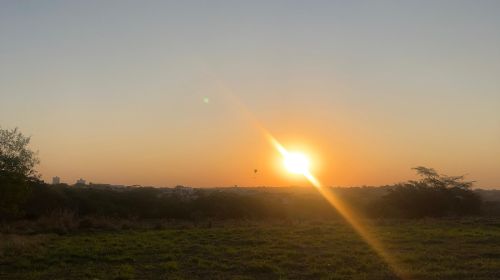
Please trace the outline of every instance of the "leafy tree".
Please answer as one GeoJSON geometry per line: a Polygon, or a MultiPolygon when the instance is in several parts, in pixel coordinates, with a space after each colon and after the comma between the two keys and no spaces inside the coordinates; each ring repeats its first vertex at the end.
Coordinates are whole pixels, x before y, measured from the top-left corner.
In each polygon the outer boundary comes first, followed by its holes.
{"type": "Polygon", "coordinates": [[[28,178],[37,178],[38,174],[34,167],[40,162],[35,151],[33,151],[28,147],[31,139],[23,135],[17,128],[9,130],[0,128],[0,171],[3,173],[14,174],[28,178]]]}
{"type": "Polygon", "coordinates": [[[26,198],[29,192],[29,182],[38,180],[39,176],[35,168],[39,161],[37,153],[29,149],[30,138],[23,135],[17,128],[13,129],[2,129],[0,126],[0,218],[6,218],[16,214],[19,206],[26,198]]]}

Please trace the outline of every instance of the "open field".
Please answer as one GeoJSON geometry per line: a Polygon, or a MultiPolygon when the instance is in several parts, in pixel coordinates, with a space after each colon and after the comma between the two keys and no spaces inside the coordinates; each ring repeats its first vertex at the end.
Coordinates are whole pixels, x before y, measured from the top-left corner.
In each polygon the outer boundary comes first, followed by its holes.
{"type": "MultiPolygon", "coordinates": [[[[38,235],[3,235],[0,268],[0,279],[387,279],[396,278],[388,268],[346,224],[339,222],[296,223],[233,223],[217,224],[212,227],[183,227],[155,230],[136,230],[74,233],[65,235],[46,234],[38,235]]],[[[422,221],[385,221],[373,222],[372,228],[394,256],[404,263],[413,279],[500,279],[500,220],[426,220],[422,221]]]]}

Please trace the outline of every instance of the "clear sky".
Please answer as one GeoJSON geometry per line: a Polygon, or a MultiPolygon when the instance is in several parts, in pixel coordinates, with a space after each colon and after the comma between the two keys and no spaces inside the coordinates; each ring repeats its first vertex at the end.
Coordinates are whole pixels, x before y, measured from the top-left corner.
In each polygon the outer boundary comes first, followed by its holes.
{"type": "Polygon", "coordinates": [[[451,175],[466,174],[482,187],[500,187],[500,1],[65,1],[0,1],[0,126],[17,127],[32,138],[33,147],[40,152],[40,171],[46,180],[57,175],[70,184],[80,177],[92,182],[168,186],[180,184],[194,186],[265,185],[288,186],[306,183],[280,170],[277,153],[252,123],[256,120],[287,147],[310,153],[315,173],[325,184],[346,186],[387,184],[413,178],[412,166],[425,165],[451,175]]]}

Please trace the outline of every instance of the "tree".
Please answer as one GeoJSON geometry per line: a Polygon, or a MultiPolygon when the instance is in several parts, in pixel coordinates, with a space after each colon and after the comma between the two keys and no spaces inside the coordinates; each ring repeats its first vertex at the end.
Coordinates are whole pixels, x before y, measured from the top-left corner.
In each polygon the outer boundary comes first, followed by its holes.
{"type": "Polygon", "coordinates": [[[421,178],[418,180],[411,180],[405,183],[396,184],[390,189],[388,194],[384,196],[379,204],[379,215],[397,217],[409,218],[432,217],[470,215],[478,214],[480,211],[481,201],[479,196],[471,190],[474,181],[464,181],[464,176],[450,176],[438,174],[433,168],[419,167],[413,168],[421,178]]]}
{"type": "Polygon", "coordinates": [[[37,178],[38,174],[34,167],[40,162],[37,156],[37,153],[29,149],[30,138],[23,135],[17,128],[9,130],[0,128],[0,172],[8,174],[15,174],[27,178],[37,178]]]}
{"type": "Polygon", "coordinates": [[[29,190],[29,182],[38,180],[39,176],[35,168],[39,161],[37,154],[29,148],[30,138],[23,135],[17,128],[13,129],[2,129],[0,126],[0,218],[6,218],[17,214],[19,206],[27,197],[29,190]]]}
{"type": "Polygon", "coordinates": [[[412,169],[416,170],[417,174],[421,176],[421,180],[417,181],[408,181],[414,184],[419,183],[423,183],[430,187],[448,189],[452,188],[456,188],[465,190],[469,190],[473,185],[475,181],[464,181],[465,176],[453,176],[441,175],[437,173],[434,169],[421,166],[412,169]]]}

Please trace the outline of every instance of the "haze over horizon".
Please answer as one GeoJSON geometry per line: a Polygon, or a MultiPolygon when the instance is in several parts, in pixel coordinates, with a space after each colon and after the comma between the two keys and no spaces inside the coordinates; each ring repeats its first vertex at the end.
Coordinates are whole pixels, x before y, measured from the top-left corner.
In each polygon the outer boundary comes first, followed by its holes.
{"type": "Polygon", "coordinates": [[[283,172],[279,155],[255,126],[255,120],[289,148],[304,151],[311,156],[312,169],[325,185],[349,186],[390,184],[414,178],[412,167],[423,165],[449,175],[466,175],[480,187],[500,189],[500,1],[418,1],[413,2],[381,1],[338,2],[334,1],[169,1],[83,1],[4,1],[0,6],[0,125],[5,128],[19,127],[24,134],[32,136],[32,147],[40,152],[40,172],[45,180],[58,175],[64,182],[73,183],[81,177],[95,183],[132,184],[167,186],[179,184],[199,187],[222,186],[276,186],[307,185],[306,179],[283,172]]]}

